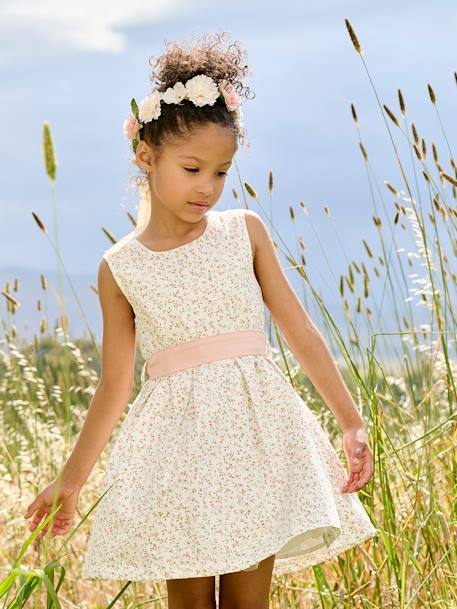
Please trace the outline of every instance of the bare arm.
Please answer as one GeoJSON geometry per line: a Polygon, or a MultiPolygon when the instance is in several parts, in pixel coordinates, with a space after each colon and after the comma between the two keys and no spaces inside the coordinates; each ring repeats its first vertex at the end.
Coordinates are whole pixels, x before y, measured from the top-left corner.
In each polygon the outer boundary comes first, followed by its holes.
{"type": "Polygon", "coordinates": [[[249,233],[254,249],[254,270],[262,291],[264,301],[282,332],[289,346],[300,365],[335,416],[343,431],[364,426],[363,420],[359,414],[357,408],[328,347],[323,337],[307,313],[285,275],[277,255],[273,241],[263,221],[255,212],[246,211],[246,221],[249,233]]]}
{"type": "Polygon", "coordinates": [[[100,379],[88,409],[86,417],[72,452],[59,475],[64,485],[82,487],[89,475],[100,454],[107,443],[130,397],[133,387],[135,352],[135,335],[134,314],[131,306],[117,284],[106,261],[102,258],[98,273],[98,288],[103,320],[102,361],[102,369],[100,379]]]}

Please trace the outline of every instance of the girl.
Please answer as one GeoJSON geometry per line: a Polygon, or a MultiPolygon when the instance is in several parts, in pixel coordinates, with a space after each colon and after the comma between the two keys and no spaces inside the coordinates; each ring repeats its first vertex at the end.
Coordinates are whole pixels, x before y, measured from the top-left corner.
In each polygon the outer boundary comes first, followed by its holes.
{"type": "Polygon", "coordinates": [[[145,360],[141,375],[142,387],[123,422],[108,461],[102,497],[97,508],[82,572],[83,579],[166,580],[170,609],[215,607],[215,575],[219,575],[219,607],[267,608],[271,576],[295,571],[333,557],[377,534],[356,493],[372,478],[372,457],[364,424],[322,337],[307,314],[283,272],[269,232],[258,214],[245,209],[215,210],[239,142],[244,140],[240,93],[247,68],[238,44],[222,49],[223,35],[206,37],[187,47],[174,43],[158,58],[157,87],[137,105],[135,99],[123,129],[133,144],[136,164],[145,172],[137,228],[105,251],[98,270],[99,294],[103,316],[103,352],[101,377],[74,450],[56,480],[38,494],[25,513],[32,531],[49,512],[54,498],[64,503],[51,526],[50,537],[66,533],[73,521],[79,493],[125,408],[132,391],[136,340],[145,360]],[[349,467],[348,477],[325,431],[274,360],[264,329],[264,302],[277,323],[294,355],[337,418],[343,433],[343,444],[349,467]]]}

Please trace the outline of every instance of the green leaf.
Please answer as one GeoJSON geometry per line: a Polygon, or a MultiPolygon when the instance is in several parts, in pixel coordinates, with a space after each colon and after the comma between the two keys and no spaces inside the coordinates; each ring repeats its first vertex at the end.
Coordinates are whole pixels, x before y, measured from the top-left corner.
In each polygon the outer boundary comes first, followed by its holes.
{"type": "Polygon", "coordinates": [[[41,531],[51,520],[53,521],[55,514],[59,511],[62,506],[64,502],[62,500],[55,508],[36,528],[23,544],[21,548],[20,552],[15,561],[12,567],[17,567],[21,563],[22,559],[25,554],[28,547],[35,539],[39,535],[41,531]]]}
{"type": "Polygon", "coordinates": [[[134,98],[132,98],[131,103],[131,107],[133,115],[138,119],[139,111],[137,103],[134,98]]]}

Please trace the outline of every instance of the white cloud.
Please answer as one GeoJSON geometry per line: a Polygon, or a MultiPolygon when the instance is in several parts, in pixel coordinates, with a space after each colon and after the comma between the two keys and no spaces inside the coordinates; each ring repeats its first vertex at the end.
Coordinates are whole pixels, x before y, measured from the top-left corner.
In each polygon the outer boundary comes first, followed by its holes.
{"type": "Polygon", "coordinates": [[[190,6],[181,0],[3,0],[0,5],[0,29],[11,32],[11,28],[29,31],[45,40],[79,50],[113,53],[119,53],[125,49],[127,40],[121,30],[126,26],[158,21],[182,14],[190,6]]]}

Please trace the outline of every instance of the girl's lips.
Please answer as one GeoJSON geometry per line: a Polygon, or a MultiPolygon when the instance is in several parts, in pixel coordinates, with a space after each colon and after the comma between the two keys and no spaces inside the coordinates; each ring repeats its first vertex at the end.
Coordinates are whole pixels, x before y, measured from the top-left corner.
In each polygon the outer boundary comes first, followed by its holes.
{"type": "Polygon", "coordinates": [[[209,206],[210,205],[204,204],[198,204],[190,202],[188,202],[188,203],[193,209],[198,211],[202,211],[206,210],[209,206]]]}

